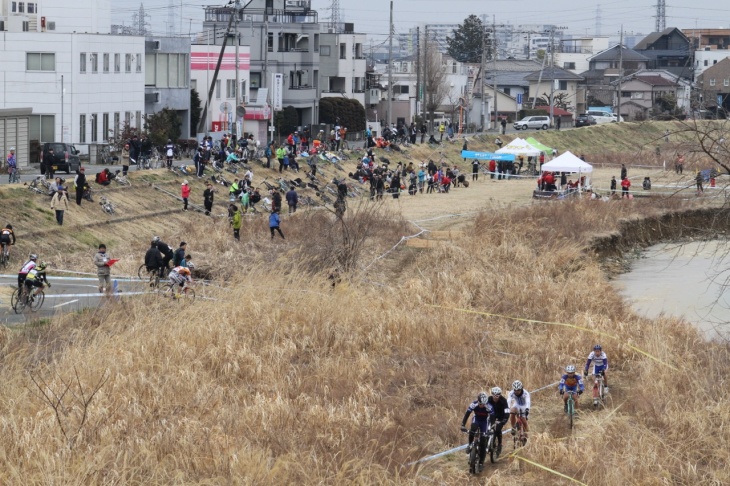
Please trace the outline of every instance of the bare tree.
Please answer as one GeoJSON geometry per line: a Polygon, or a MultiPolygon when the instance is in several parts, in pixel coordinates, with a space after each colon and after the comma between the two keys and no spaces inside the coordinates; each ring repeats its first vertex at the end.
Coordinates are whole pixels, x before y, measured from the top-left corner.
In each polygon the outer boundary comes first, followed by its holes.
{"type": "Polygon", "coordinates": [[[435,42],[429,41],[426,47],[426,52],[424,56],[425,72],[424,86],[425,92],[425,108],[429,115],[430,125],[433,126],[434,114],[437,109],[448,95],[450,88],[447,79],[446,73],[442,64],[442,56],[438,49],[438,45],[435,42]]]}

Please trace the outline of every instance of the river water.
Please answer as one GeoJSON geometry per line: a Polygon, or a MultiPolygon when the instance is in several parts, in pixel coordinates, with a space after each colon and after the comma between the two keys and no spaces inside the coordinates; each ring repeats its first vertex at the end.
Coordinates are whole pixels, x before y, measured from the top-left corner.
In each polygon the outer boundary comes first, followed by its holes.
{"type": "Polygon", "coordinates": [[[642,252],[641,257],[632,263],[630,272],[622,274],[614,280],[622,295],[627,299],[638,314],[651,318],[657,317],[661,314],[683,318],[705,332],[708,339],[720,337],[730,340],[730,287],[730,265],[730,244],[717,241],[709,242],[674,243],[655,245],[642,252]]]}

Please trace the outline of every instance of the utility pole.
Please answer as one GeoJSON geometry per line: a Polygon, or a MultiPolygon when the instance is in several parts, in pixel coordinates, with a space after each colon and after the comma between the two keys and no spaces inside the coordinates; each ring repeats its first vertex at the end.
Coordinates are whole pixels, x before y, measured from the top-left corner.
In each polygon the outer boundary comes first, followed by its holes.
{"type": "MultiPolygon", "coordinates": [[[[238,128],[239,108],[241,104],[239,60],[239,55],[240,33],[238,27],[239,27],[240,9],[240,0],[236,0],[235,3],[235,60],[235,89],[234,91],[235,95],[234,122],[233,131],[235,135],[234,140],[238,140],[239,137],[238,128]]],[[[243,117],[244,113],[241,113],[241,128],[243,125],[243,117]]]]}
{"type": "Polygon", "coordinates": [[[419,109],[420,95],[420,75],[421,71],[420,52],[420,27],[417,27],[416,33],[417,43],[416,72],[417,76],[416,85],[416,111],[417,115],[420,111],[419,109]]]}
{"type": "Polygon", "coordinates": [[[428,25],[426,25],[425,28],[423,55],[424,84],[423,92],[424,92],[422,109],[424,126],[425,124],[428,130],[430,126],[427,121],[426,116],[426,110],[428,95],[429,84],[428,79],[428,69],[429,65],[428,60],[428,25]]]}
{"type": "Polygon", "coordinates": [[[393,38],[393,1],[391,0],[390,3],[390,11],[389,34],[389,44],[388,67],[388,86],[387,115],[387,122],[389,128],[392,122],[392,97],[393,91],[392,60],[393,38]]]}
{"type": "Polygon", "coordinates": [[[549,117],[550,125],[553,125],[554,112],[553,108],[554,100],[554,92],[556,72],[555,68],[554,59],[554,28],[551,28],[550,35],[550,45],[549,43],[551,61],[550,62],[550,70],[552,74],[551,79],[551,87],[549,101],[549,117]]]}
{"type": "MultiPolygon", "coordinates": [[[[65,142],[64,137],[64,90],[64,75],[61,75],[61,142],[63,143],[65,142]]],[[[106,138],[108,138],[108,134],[105,134],[106,138]]]]}
{"type": "Polygon", "coordinates": [[[617,97],[618,117],[617,121],[621,121],[621,94],[622,88],[623,68],[622,64],[623,56],[623,25],[621,25],[620,41],[619,46],[619,54],[620,52],[619,61],[619,72],[618,83],[617,90],[618,88],[617,97]]]}
{"type": "Polygon", "coordinates": [[[494,109],[494,128],[498,130],[498,111],[497,88],[497,72],[496,59],[497,55],[496,44],[496,22],[494,14],[493,17],[493,25],[491,42],[492,44],[493,68],[494,69],[493,80],[493,87],[494,109]]]}
{"type": "Polygon", "coordinates": [[[485,81],[486,75],[485,71],[486,63],[486,36],[487,38],[486,24],[483,28],[482,43],[482,51],[480,71],[481,75],[480,83],[481,103],[481,118],[480,123],[482,131],[486,131],[486,111],[485,88],[485,81]]]}

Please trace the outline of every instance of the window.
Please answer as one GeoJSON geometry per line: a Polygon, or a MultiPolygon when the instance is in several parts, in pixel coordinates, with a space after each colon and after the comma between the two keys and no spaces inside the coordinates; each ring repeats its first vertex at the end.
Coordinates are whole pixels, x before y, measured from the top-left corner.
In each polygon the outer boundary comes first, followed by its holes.
{"type": "Polygon", "coordinates": [[[156,86],[156,54],[147,54],[145,57],[145,86],[156,86]]]}
{"type": "Polygon", "coordinates": [[[123,128],[131,127],[131,112],[125,112],[125,117],[124,115],[125,123],[125,127],[123,128]]]}
{"type": "Polygon", "coordinates": [[[231,99],[236,98],[235,87],[236,89],[236,83],[235,79],[231,80],[226,80],[226,98],[231,99]]]}
{"type": "Polygon", "coordinates": [[[626,91],[622,91],[621,93],[621,97],[623,98],[627,98],[631,97],[631,92],[626,91]]]}
{"type": "Polygon", "coordinates": [[[55,53],[26,53],[26,71],[55,71],[55,53]]]}
{"type": "Polygon", "coordinates": [[[710,86],[714,86],[716,85],[716,81],[713,77],[711,80],[710,78],[710,86]]]}
{"type": "Polygon", "coordinates": [[[96,114],[91,114],[90,117],[91,134],[90,141],[93,142],[97,142],[98,140],[98,134],[97,127],[98,129],[97,119],[98,115],[96,114]]]}
{"type": "Polygon", "coordinates": [[[86,141],[86,117],[85,113],[80,115],[79,124],[79,142],[81,143],[85,143],[86,141]]]}
{"type": "Polygon", "coordinates": [[[29,138],[32,140],[37,140],[41,143],[50,142],[55,142],[55,115],[29,115],[29,138]]]}
{"type": "Polygon", "coordinates": [[[103,72],[105,73],[109,73],[110,64],[109,63],[109,55],[108,53],[104,53],[103,56],[103,72]]]}
{"type": "Polygon", "coordinates": [[[142,116],[141,111],[136,111],[135,114],[136,128],[138,132],[141,131],[142,125],[142,116]]]}
{"type": "Polygon", "coordinates": [[[109,121],[109,115],[108,113],[104,113],[102,117],[102,141],[106,141],[110,136],[109,121]]]}
{"type": "Polygon", "coordinates": [[[178,62],[179,56],[176,54],[169,54],[168,56],[169,68],[168,66],[169,71],[167,87],[175,87],[179,86],[178,79],[180,72],[178,68],[178,62]]]}
{"type": "Polygon", "coordinates": [[[320,55],[323,56],[330,56],[330,52],[331,50],[330,46],[326,46],[324,45],[320,47],[320,55]]]}
{"type": "Polygon", "coordinates": [[[114,116],[114,125],[113,129],[114,133],[114,138],[118,140],[120,133],[120,113],[115,111],[114,116]]]}
{"type": "Polygon", "coordinates": [[[713,65],[717,64],[717,60],[714,60],[713,63],[713,65]]]}
{"type": "Polygon", "coordinates": [[[730,79],[726,79],[728,78],[724,79],[723,84],[726,87],[730,86],[730,79]]]}
{"type": "Polygon", "coordinates": [[[566,91],[568,88],[568,84],[567,80],[559,80],[558,87],[559,91],[560,90],[566,91]]]}
{"type": "Polygon", "coordinates": [[[575,64],[575,62],[564,62],[563,65],[564,63],[563,69],[570,70],[574,70],[576,69],[575,64]]]}
{"type": "Polygon", "coordinates": [[[273,52],[274,50],[274,38],[273,33],[268,33],[268,41],[267,39],[268,52],[273,52]]]}
{"type": "Polygon", "coordinates": [[[27,13],[31,14],[36,13],[36,4],[34,3],[30,3],[30,1],[27,5],[27,13]]]}
{"type": "Polygon", "coordinates": [[[221,80],[216,80],[215,89],[215,93],[216,99],[220,99],[221,97],[221,80]]]}
{"type": "Polygon", "coordinates": [[[631,99],[644,99],[644,93],[642,92],[631,92],[631,99]]]}
{"type": "Polygon", "coordinates": [[[125,54],[125,72],[127,73],[131,73],[132,67],[132,54],[125,54]]]}
{"type": "Polygon", "coordinates": [[[261,85],[261,72],[251,72],[249,77],[250,87],[253,89],[258,89],[261,85]]]}
{"type": "Polygon", "coordinates": [[[114,56],[114,71],[115,73],[119,73],[120,71],[120,55],[119,53],[115,53],[114,56]]]}
{"type": "Polygon", "coordinates": [[[188,77],[190,64],[189,59],[187,54],[178,54],[178,82],[177,86],[182,88],[187,87],[188,83],[188,77]]]}
{"type": "Polygon", "coordinates": [[[18,5],[18,13],[24,13],[25,9],[24,6],[24,2],[19,2],[18,5]]]}
{"type": "Polygon", "coordinates": [[[89,56],[91,67],[91,72],[93,73],[97,73],[98,71],[98,54],[96,53],[91,53],[89,56]]]}
{"type": "Polygon", "coordinates": [[[245,102],[248,102],[247,96],[246,83],[245,81],[241,81],[241,87],[240,85],[241,92],[240,90],[241,96],[241,100],[245,102]]]}
{"type": "Polygon", "coordinates": [[[159,54],[155,57],[157,58],[156,67],[156,81],[155,85],[158,87],[167,87],[169,80],[169,59],[168,55],[164,54],[159,54]]]}
{"type": "Polygon", "coordinates": [[[314,34],[314,44],[313,48],[314,52],[318,52],[319,50],[319,44],[320,38],[319,34],[314,34]]]}
{"type": "Polygon", "coordinates": [[[136,61],[136,71],[137,73],[141,73],[142,71],[141,58],[141,54],[137,54],[135,55],[136,61]]]}
{"type": "Polygon", "coordinates": [[[11,12],[16,13],[17,13],[17,2],[13,1],[12,3],[11,1],[11,12]]]}
{"type": "Polygon", "coordinates": [[[511,95],[511,89],[508,87],[507,87],[502,90],[506,95],[511,95]]]}
{"type": "Polygon", "coordinates": [[[29,22],[27,21],[23,21],[22,24],[22,31],[25,32],[29,32],[29,22]]]}
{"type": "Polygon", "coordinates": [[[704,60],[704,66],[707,67],[709,63],[708,64],[708,60],[704,60]]]}
{"type": "Polygon", "coordinates": [[[80,59],[79,57],[80,67],[80,73],[86,73],[87,66],[86,53],[80,53],[80,59]]]}
{"type": "Polygon", "coordinates": [[[339,55],[339,59],[346,59],[346,54],[347,52],[346,45],[345,43],[341,43],[339,47],[340,54],[339,55]]]}
{"type": "Polygon", "coordinates": [[[190,84],[190,88],[197,91],[197,80],[192,79],[190,84]]]}

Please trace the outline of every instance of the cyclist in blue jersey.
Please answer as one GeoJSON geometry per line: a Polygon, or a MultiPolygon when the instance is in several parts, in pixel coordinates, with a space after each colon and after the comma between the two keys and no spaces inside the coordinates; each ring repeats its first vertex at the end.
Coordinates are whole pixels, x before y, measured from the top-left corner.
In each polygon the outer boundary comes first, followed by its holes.
{"type": "MultiPolygon", "coordinates": [[[[583,393],[585,389],[581,374],[576,374],[576,370],[574,365],[568,365],[565,369],[566,373],[562,375],[559,385],[559,392],[564,402],[564,410],[567,414],[567,402],[569,394],[564,393],[567,391],[570,392],[577,392],[578,396],[583,393]]],[[[574,397],[576,408],[578,404],[578,398],[574,397]]]]}
{"type": "Polygon", "coordinates": [[[596,344],[593,349],[593,350],[588,356],[585,366],[584,373],[584,377],[588,376],[591,363],[592,363],[594,368],[593,375],[602,375],[604,380],[604,389],[607,394],[609,390],[607,381],[606,372],[608,369],[608,359],[606,353],[602,351],[602,348],[600,344],[596,344]]]}
{"type": "Polygon", "coordinates": [[[478,429],[484,434],[481,436],[480,445],[481,452],[479,460],[480,466],[483,465],[486,454],[486,446],[487,438],[486,433],[491,423],[494,423],[494,408],[489,402],[488,395],[484,392],[480,392],[476,400],[469,405],[462,420],[461,430],[466,433],[466,423],[470,415],[474,412],[474,416],[469,433],[469,445],[465,452],[469,454],[471,450],[471,445],[475,434],[478,429]]]}

